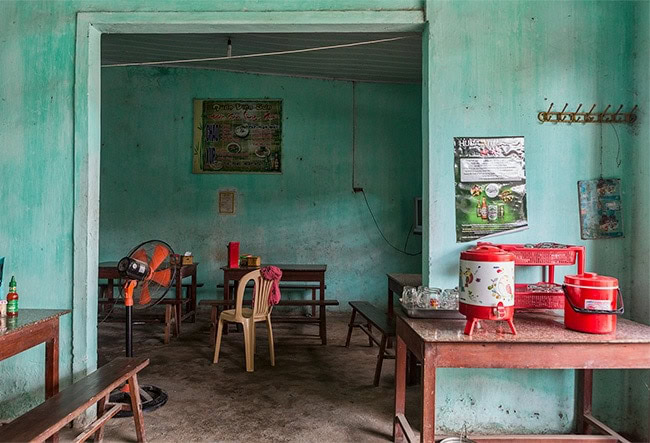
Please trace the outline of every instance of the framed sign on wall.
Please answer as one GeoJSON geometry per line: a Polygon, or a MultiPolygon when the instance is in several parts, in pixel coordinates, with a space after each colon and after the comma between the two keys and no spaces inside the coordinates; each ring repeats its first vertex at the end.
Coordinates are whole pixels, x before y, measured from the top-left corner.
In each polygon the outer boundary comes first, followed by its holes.
{"type": "Polygon", "coordinates": [[[194,108],[193,173],[281,173],[282,109],[282,100],[273,99],[241,100],[194,99],[194,108]]]}

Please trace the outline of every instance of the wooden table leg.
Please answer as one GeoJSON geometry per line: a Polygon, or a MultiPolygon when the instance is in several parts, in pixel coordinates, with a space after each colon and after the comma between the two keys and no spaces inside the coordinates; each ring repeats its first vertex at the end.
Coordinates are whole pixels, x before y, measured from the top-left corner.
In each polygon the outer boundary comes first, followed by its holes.
{"type": "Polygon", "coordinates": [[[177,272],[175,293],[176,299],[178,303],[175,304],[176,314],[176,323],[175,327],[177,336],[180,336],[180,331],[182,320],[182,274],[180,268],[177,272]]]}
{"type": "Polygon", "coordinates": [[[133,375],[128,381],[131,401],[131,405],[138,442],[144,442],[146,438],[145,433],[141,400],[139,390],[139,384],[137,379],[137,375],[133,375]]]}
{"type": "MultiPolygon", "coordinates": [[[[108,279],[107,282],[107,299],[112,302],[114,297],[114,284],[113,279],[108,279]]],[[[113,305],[112,303],[108,303],[108,308],[110,309],[113,305]]]]}
{"type": "MultiPolygon", "coordinates": [[[[405,413],[406,378],[406,345],[399,335],[396,339],[395,364],[395,378],[394,417],[405,413]]],[[[402,441],[404,437],[404,433],[401,424],[396,420],[394,420],[393,429],[393,439],[395,442],[402,441]]]]}
{"type": "Polygon", "coordinates": [[[196,320],[197,304],[197,272],[196,266],[194,266],[191,278],[191,288],[190,295],[191,293],[190,307],[192,311],[191,321],[193,324],[196,320]]]}
{"type": "Polygon", "coordinates": [[[420,441],[423,443],[435,443],[435,382],[436,368],[433,361],[434,359],[433,350],[425,345],[425,350],[422,363],[421,374],[421,432],[420,441]]]}
{"type": "MultiPolygon", "coordinates": [[[[59,389],[59,320],[57,316],[53,322],[51,339],[46,342],[45,357],[45,398],[47,399],[58,393],[59,389]]],[[[56,433],[46,440],[49,442],[53,442],[55,443],[59,441],[58,433],[56,433]]]]}
{"type": "MultiPolygon", "coordinates": [[[[327,339],[326,316],[326,306],[323,304],[321,304],[320,307],[319,317],[320,333],[321,340],[323,345],[327,345],[327,339]]],[[[323,303],[325,299],[325,289],[324,274],[320,280],[320,299],[323,303]]]]}
{"type": "Polygon", "coordinates": [[[585,415],[592,413],[592,398],[593,376],[593,370],[589,369],[583,369],[581,370],[576,370],[576,416],[577,431],[578,433],[587,434],[589,430],[589,423],[584,419],[585,415]]]}
{"type": "MultiPolygon", "coordinates": [[[[224,300],[228,300],[228,302],[231,298],[230,289],[230,280],[231,280],[228,272],[224,270],[224,300]]],[[[222,335],[228,335],[229,329],[228,323],[226,323],[223,328],[222,335]]],[[[216,333],[215,336],[216,338],[216,333]]]]}
{"type": "Polygon", "coordinates": [[[59,387],[59,321],[57,317],[53,326],[53,334],[50,340],[46,342],[45,359],[45,399],[49,398],[58,393],[59,387]]]}

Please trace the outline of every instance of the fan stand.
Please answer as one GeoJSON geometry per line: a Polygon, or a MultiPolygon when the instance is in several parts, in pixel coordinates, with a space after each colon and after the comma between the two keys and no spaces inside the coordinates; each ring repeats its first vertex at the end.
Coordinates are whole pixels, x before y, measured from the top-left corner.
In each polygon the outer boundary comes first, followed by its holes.
{"type": "MultiPolygon", "coordinates": [[[[129,280],[124,284],[125,304],[125,319],[126,323],[125,328],[126,356],[132,359],[133,355],[132,313],[133,305],[133,290],[137,284],[137,280],[129,280]]],[[[151,385],[140,385],[139,392],[143,412],[149,412],[159,408],[165,405],[168,399],[167,393],[158,387],[151,385]]],[[[129,386],[126,382],[121,388],[118,388],[111,392],[110,397],[110,403],[124,403],[131,406],[129,386]]],[[[120,417],[132,417],[132,410],[124,409],[115,416],[120,417]]]]}

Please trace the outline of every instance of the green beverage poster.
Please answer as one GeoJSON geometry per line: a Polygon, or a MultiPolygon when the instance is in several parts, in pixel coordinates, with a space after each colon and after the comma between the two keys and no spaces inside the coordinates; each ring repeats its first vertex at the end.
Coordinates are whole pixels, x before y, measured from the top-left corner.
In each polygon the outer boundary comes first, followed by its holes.
{"type": "Polygon", "coordinates": [[[524,137],[487,137],[483,138],[465,137],[454,137],[454,157],[456,224],[456,242],[466,242],[497,235],[527,229],[526,183],[524,137]]]}

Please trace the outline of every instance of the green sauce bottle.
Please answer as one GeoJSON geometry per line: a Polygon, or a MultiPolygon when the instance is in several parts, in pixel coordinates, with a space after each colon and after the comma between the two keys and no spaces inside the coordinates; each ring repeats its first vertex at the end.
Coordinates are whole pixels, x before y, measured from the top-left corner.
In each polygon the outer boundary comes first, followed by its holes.
{"type": "Polygon", "coordinates": [[[7,317],[18,317],[18,295],[16,291],[16,282],[14,276],[12,276],[9,286],[9,292],[7,295],[7,317]]]}

